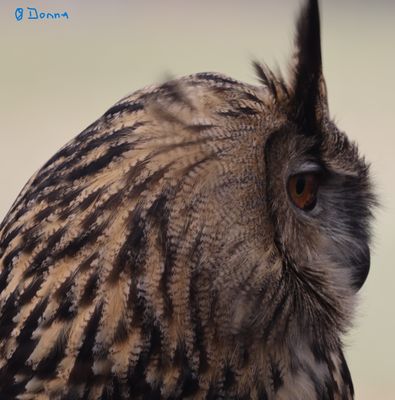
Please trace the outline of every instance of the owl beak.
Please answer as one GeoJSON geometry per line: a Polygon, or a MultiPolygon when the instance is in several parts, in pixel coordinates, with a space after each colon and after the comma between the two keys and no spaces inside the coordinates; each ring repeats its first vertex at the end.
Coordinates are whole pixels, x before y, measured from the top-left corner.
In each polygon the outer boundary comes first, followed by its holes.
{"type": "Polygon", "coordinates": [[[368,246],[369,245],[365,244],[361,247],[360,251],[351,258],[351,262],[353,270],[352,273],[353,284],[353,288],[357,291],[362,287],[367,278],[370,268],[370,251],[368,246]]]}

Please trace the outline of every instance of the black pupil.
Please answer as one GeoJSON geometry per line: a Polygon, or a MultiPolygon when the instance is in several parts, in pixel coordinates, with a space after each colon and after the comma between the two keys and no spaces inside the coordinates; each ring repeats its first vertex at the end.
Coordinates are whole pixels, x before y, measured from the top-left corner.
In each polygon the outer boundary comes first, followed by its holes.
{"type": "Polygon", "coordinates": [[[301,195],[304,191],[305,187],[305,178],[302,176],[301,176],[297,178],[296,185],[296,193],[297,195],[301,195]]]}

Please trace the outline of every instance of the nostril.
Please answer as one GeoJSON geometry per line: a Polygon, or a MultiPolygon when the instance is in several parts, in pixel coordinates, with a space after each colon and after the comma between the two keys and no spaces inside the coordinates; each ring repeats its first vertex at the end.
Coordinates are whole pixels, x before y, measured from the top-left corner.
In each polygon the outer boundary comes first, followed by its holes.
{"type": "Polygon", "coordinates": [[[367,244],[362,246],[359,252],[352,257],[351,261],[353,270],[352,274],[353,282],[353,286],[357,291],[362,287],[367,278],[370,268],[370,252],[369,248],[367,244]]]}

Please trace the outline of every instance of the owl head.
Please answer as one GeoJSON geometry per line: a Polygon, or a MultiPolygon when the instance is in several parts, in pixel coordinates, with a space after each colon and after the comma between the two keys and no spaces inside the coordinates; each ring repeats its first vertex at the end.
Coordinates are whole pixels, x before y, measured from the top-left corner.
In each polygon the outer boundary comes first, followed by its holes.
{"type": "Polygon", "coordinates": [[[298,20],[294,63],[288,80],[255,62],[260,85],[249,85],[218,73],[200,73],[145,88],[125,97],[56,154],[28,182],[0,227],[0,389],[12,396],[46,394],[56,397],[115,396],[122,398],[186,398],[279,398],[352,398],[352,383],[341,351],[341,336],[350,324],[355,297],[368,275],[371,210],[375,202],[367,165],[354,145],[330,118],[321,60],[319,13],[317,0],[308,0],[298,20]]]}
{"type": "MultiPolygon", "coordinates": [[[[240,144],[239,151],[246,151],[237,161],[237,174],[241,174],[245,165],[247,170],[241,179],[246,190],[249,179],[251,192],[231,189],[232,194],[223,200],[222,207],[227,205],[229,214],[238,214],[222,236],[237,229],[242,232],[240,221],[255,229],[249,240],[238,243],[244,250],[235,251],[233,245],[225,246],[227,256],[236,263],[229,262],[224,269],[222,264],[215,280],[224,284],[219,290],[223,297],[218,319],[225,314],[223,310],[228,308],[230,324],[222,324],[229,330],[251,332],[256,328],[259,336],[266,331],[278,339],[290,324],[297,323],[300,332],[316,331],[313,336],[337,338],[349,326],[356,294],[367,278],[370,266],[370,254],[369,250],[371,211],[376,203],[369,176],[369,166],[359,154],[357,147],[336,125],[330,116],[325,81],[322,66],[318,1],[308,1],[298,19],[295,46],[296,50],[289,78],[286,82],[280,73],[275,74],[268,67],[257,62],[254,65],[265,92],[265,111],[255,129],[259,132],[258,137],[240,144]]],[[[241,124],[241,128],[251,132],[252,127],[241,124]]],[[[239,104],[240,114],[246,111],[239,104]]],[[[262,89],[255,89],[255,94],[260,93],[262,89]]]]}

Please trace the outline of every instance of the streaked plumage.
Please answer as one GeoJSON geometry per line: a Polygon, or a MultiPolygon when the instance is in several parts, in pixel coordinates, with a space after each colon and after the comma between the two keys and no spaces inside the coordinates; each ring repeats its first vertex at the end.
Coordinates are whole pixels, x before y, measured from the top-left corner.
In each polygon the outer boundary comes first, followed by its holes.
{"type": "Polygon", "coordinates": [[[262,84],[256,86],[245,84],[218,73],[201,73],[140,90],[120,101],[55,155],[29,180],[0,227],[0,398],[39,399],[353,399],[352,382],[342,350],[341,336],[350,325],[356,293],[366,278],[369,267],[369,236],[370,208],[374,201],[366,165],[356,148],[332,122],[327,109],[325,84],[322,75],[317,1],[310,0],[299,18],[296,61],[290,84],[260,64],[255,65],[262,84]],[[287,192],[288,177],[312,168],[320,168],[320,185],[316,207],[307,213],[293,205],[287,192]]]}

